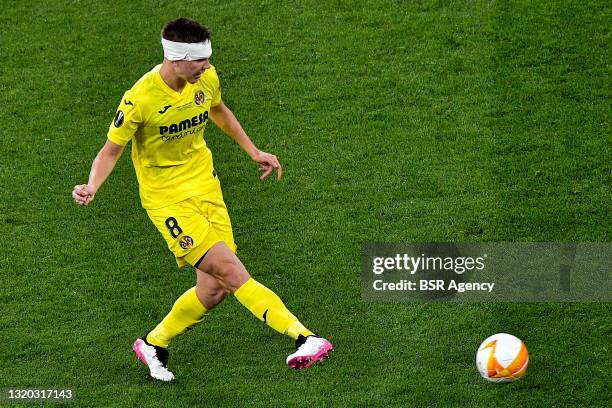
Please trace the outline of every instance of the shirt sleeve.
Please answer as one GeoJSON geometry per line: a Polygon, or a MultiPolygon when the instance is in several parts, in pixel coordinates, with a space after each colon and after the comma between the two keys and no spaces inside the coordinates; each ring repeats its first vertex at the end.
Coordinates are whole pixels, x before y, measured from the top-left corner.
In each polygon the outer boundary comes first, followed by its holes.
{"type": "Polygon", "coordinates": [[[142,123],[141,115],[136,102],[132,99],[129,91],[124,94],[124,95],[115,115],[114,119],[110,125],[107,136],[110,141],[121,146],[125,146],[132,138],[142,123]]]}

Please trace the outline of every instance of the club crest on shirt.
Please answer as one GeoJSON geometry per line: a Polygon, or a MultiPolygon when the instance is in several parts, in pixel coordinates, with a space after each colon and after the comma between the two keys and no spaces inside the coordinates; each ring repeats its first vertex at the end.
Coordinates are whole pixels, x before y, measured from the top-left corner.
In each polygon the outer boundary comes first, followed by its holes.
{"type": "Polygon", "coordinates": [[[118,110],[116,114],[113,122],[115,127],[118,128],[123,124],[124,120],[124,114],[122,110],[118,110]]]}
{"type": "Polygon", "coordinates": [[[181,237],[179,241],[179,244],[182,249],[189,249],[193,247],[194,242],[191,236],[186,235],[182,237],[181,237]]]}
{"type": "Polygon", "coordinates": [[[197,90],[195,93],[194,97],[194,101],[196,105],[202,105],[204,104],[206,100],[206,96],[204,92],[201,90],[197,90]]]}

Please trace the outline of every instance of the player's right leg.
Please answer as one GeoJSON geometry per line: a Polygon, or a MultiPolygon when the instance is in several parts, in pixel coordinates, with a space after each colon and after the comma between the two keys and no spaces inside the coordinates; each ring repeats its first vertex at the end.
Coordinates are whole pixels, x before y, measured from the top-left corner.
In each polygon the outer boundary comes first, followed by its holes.
{"type": "Polygon", "coordinates": [[[164,381],[171,381],[174,377],[173,373],[169,371],[167,366],[169,354],[167,348],[171,340],[188,330],[201,321],[206,313],[222,301],[229,292],[218,280],[211,276],[198,274],[196,287],[191,288],[178,298],[170,311],[165,317],[151,332],[134,342],[133,349],[137,356],[149,369],[151,377],[164,381]]]}
{"type": "MultiPolygon", "coordinates": [[[[173,377],[172,373],[167,369],[168,345],[176,337],[185,332],[202,320],[205,314],[223,300],[230,293],[222,283],[210,275],[196,277],[196,286],[188,290],[177,299],[169,313],[165,317],[153,330],[143,337],[134,341],[133,350],[141,361],[148,366],[152,377],[169,382],[173,377]]],[[[178,266],[192,265],[202,258],[211,246],[218,241],[209,223],[203,216],[197,202],[193,198],[159,209],[146,211],[149,216],[167,242],[169,249],[174,253],[178,266]]]]}
{"type": "Polygon", "coordinates": [[[224,300],[229,292],[218,280],[211,276],[201,276],[198,273],[196,286],[189,289],[176,300],[172,308],[165,318],[145,337],[148,342],[157,346],[167,348],[170,342],[176,337],[190,329],[198,323],[202,321],[207,312],[211,310],[223,300],[224,300]]]}

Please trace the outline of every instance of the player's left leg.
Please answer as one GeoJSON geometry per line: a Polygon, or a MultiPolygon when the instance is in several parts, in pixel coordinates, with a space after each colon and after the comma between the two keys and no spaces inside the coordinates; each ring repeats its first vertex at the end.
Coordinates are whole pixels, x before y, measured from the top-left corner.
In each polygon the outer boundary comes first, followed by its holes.
{"type": "Polygon", "coordinates": [[[217,242],[208,252],[197,266],[198,273],[212,275],[220,281],[230,290],[239,301],[259,319],[278,332],[287,335],[295,340],[297,350],[287,360],[287,364],[294,368],[306,368],[316,362],[325,359],[333,347],[330,342],[316,335],[302,324],[286,307],[280,298],[272,291],[251,277],[244,266],[234,252],[223,242],[217,242]]]}

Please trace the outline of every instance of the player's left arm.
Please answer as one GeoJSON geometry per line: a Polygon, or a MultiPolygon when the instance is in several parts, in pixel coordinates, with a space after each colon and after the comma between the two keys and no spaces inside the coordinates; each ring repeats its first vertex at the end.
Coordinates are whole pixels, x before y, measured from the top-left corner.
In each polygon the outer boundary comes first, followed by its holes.
{"type": "Polygon", "coordinates": [[[259,150],[251,140],[242,127],[231,110],[221,101],[219,104],[210,108],[210,116],[214,123],[237,143],[253,160],[259,164],[259,168],[263,173],[260,178],[263,180],[276,170],[278,180],[282,179],[282,168],[280,163],[275,155],[259,150]]]}

